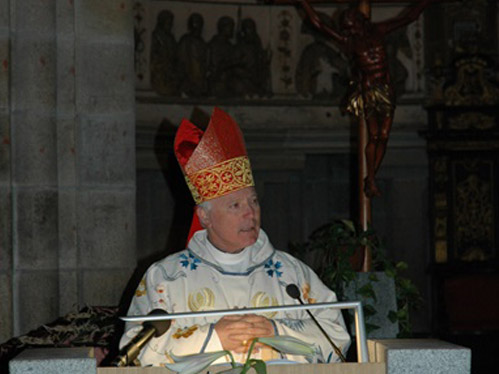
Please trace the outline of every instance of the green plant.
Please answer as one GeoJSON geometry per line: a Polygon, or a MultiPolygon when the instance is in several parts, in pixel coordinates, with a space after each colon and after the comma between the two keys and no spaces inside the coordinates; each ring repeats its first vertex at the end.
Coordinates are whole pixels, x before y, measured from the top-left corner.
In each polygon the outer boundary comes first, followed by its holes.
{"type": "Polygon", "coordinates": [[[245,374],[251,369],[255,370],[257,374],[266,374],[266,365],[263,360],[250,358],[256,343],[261,343],[272,347],[284,353],[313,357],[316,353],[314,348],[310,345],[296,338],[288,336],[276,336],[257,338],[253,339],[248,350],[247,358],[244,364],[238,365],[235,361],[231,352],[227,350],[182,356],[177,356],[170,354],[175,363],[165,365],[170,369],[176,372],[184,374],[196,374],[201,372],[218,359],[226,355],[230,357],[231,363],[231,368],[220,372],[220,374],[245,374]]]}
{"type": "MultiPolygon", "coordinates": [[[[417,288],[409,279],[403,277],[401,273],[407,269],[407,264],[403,262],[395,263],[387,258],[384,246],[375,231],[371,227],[366,230],[359,229],[351,220],[337,220],[321,227],[312,233],[307,243],[294,244],[290,247],[294,255],[309,263],[326,285],[335,291],[340,300],[345,299],[345,291],[350,284],[354,284],[358,276],[365,248],[370,248],[372,254],[373,270],[383,272],[394,280],[396,291],[397,310],[389,312],[386,317],[393,323],[399,322],[399,337],[407,337],[411,335],[410,311],[418,307],[421,301],[421,297],[417,288]]],[[[367,333],[380,327],[369,322],[377,312],[373,304],[377,299],[373,284],[379,280],[374,272],[368,275],[368,282],[355,290],[356,295],[363,300],[363,306],[367,333]]]]}

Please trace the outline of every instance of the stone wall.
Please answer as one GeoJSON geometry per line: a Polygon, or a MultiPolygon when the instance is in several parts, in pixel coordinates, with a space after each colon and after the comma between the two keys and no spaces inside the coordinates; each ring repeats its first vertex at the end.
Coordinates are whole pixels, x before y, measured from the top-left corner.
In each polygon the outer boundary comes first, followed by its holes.
{"type": "Polygon", "coordinates": [[[0,300],[0,341],[21,334],[85,305],[116,305],[135,265],[135,128],[132,2],[127,0],[82,0],[68,1],[0,0],[0,132],[0,300]]]}

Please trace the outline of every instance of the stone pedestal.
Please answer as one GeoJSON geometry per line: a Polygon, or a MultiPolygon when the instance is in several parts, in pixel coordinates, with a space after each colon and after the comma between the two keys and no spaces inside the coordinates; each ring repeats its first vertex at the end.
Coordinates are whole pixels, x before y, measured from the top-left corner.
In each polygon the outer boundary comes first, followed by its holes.
{"type": "Polygon", "coordinates": [[[387,368],[387,374],[426,374],[430,373],[449,374],[469,374],[471,370],[471,350],[467,348],[438,340],[428,339],[388,339],[384,340],[368,340],[369,359],[373,362],[386,362],[387,368]]]}
{"type": "Polygon", "coordinates": [[[10,374],[56,374],[60,373],[83,374],[95,374],[97,370],[96,360],[93,356],[93,348],[82,347],[80,348],[51,348],[29,349],[24,351],[9,363],[9,370],[10,374]]]}
{"type": "MultiPolygon", "coordinates": [[[[357,278],[351,282],[345,291],[346,300],[358,300],[362,301],[363,305],[372,305],[376,311],[376,314],[365,320],[366,324],[370,324],[380,327],[367,333],[368,339],[379,339],[396,338],[399,331],[398,323],[391,322],[387,317],[390,311],[397,311],[396,292],[394,279],[389,277],[383,272],[371,272],[367,273],[357,273],[357,278]],[[358,289],[369,283],[371,284],[376,295],[376,300],[364,298],[357,294],[358,289]],[[377,279],[377,281],[371,281],[370,278],[377,279]]],[[[352,320],[351,332],[355,331],[352,320]]]]}

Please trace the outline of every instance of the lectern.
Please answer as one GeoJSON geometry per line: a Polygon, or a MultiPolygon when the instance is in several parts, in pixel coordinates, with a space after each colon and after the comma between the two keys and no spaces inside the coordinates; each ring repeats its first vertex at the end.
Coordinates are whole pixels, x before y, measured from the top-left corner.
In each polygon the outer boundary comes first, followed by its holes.
{"type": "MultiPolygon", "coordinates": [[[[295,364],[267,365],[267,374],[386,374],[386,367],[385,363],[335,363],[333,364],[295,364]]],[[[97,374],[166,374],[175,373],[165,368],[153,367],[128,367],[126,368],[98,368],[97,374]]],[[[212,366],[203,373],[213,374],[227,369],[227,366],[212,366]]]]}

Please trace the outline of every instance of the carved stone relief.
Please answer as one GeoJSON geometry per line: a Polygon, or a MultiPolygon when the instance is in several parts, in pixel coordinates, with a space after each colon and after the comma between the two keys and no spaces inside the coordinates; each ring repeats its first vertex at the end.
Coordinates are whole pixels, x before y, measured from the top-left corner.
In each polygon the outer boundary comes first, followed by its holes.
{"type": "MultiPolygon", "coordinates": [[[[302,96],[308,98],[336,98],[344,96],[348,85],[349,76],[348,71],[348,62],[327,39],[323,34],[318,32],[310,25],[308,21],[303,21],[301,28],[301,33],[312,37],[313,41],[305,47],[301,53],[295,72],[296,88],[297,93],[302,96]]],[[[323,13],[319,13],[322,21],[326,24],[331,24],[331,18],[323,13]]]]}
{"type": "MultiPolygon", "coordinates": [[[[137,88],[143,92],[150,92],[149,97],[181,98],[271,99],[288,99],[299,100],[322,99],[338,104],[348,85],[348,63],[332,44],[325,40],[315,31],[307,30],[296,8],[292,6],[271,6],[261,3],[250,4],[235,1],[190,3],[174,0],[152,1],[143,0],[134,2],[135,20],[135,61],[137,88]]],[[[403,95],[422,92],[422,27],[420,23],[404,30],[388,42],[391,47],[389,57],[398,92],[403,95]]],[[[373,14],[382,19],[397,14],[400,8],[390,6],[373,8],[373,14]]],[[[340,9],[337,5],[325,5],[319,9],[330,14],[340,9]]]]}
{"type": "Polygon", "coordinates": [[[145,78],[147,67],[147,60],[145,57],[145,34],[146,30],[144,21],[146,8],[142,2],[136,1],[133,6],[134,16],[134,62],[136,77],[137,82],[142,82],[145,78]]]}
{"type": "Polygon", "coordinates": [[[207,76],[208,56],[208,46],[202,36],[204,23],[204,19],[202,15],[196,12],[191,14],[188,19],[188,31],[180,38],[176,59],[178,66],[178,73],[180,93],[188,97],[198,97],[206,95],[208,92],[207,76]]]}
{"type": "Polygon", "coordinates": [[[168,96],[177,94],[179,81],[177,71],[177,44],[174,36],[172,32],[174,17],[173,13],[168,10],[163,10],[158,15],[156,25],[152,33],[151,40],[150,69],[150,74],[151,84],[154,90],[159,94],[168,96]]]}

